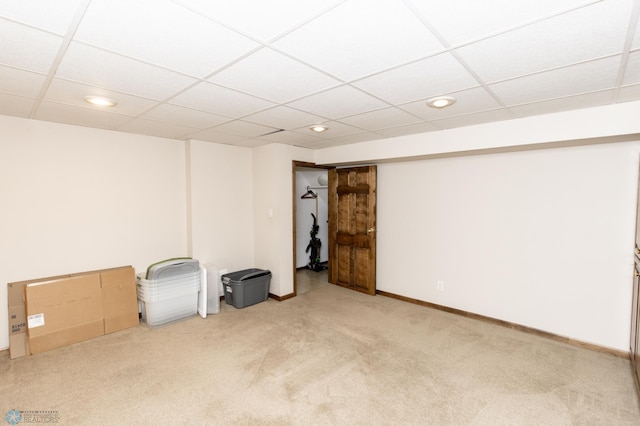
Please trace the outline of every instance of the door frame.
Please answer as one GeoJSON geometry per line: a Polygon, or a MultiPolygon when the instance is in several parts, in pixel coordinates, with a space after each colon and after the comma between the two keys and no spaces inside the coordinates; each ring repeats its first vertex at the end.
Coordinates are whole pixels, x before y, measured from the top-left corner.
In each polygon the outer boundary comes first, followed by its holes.
{"type": "Polygon", "coordinates": [[[335,168],[332,166],[324,166],[309,162],[293,160],[292,163],[292,191],[291,189],[292,197],[292,234],[293,238],[292,242],[293,248],[292,268],[293,276],[293,297],[297,296],[297,251],[297,235],[296,231],[297,223],[296,217],[297,207],[297,199],[300,194],[296,194],[296,171],[300,168],[307,168],[325,170],[329,170],[335,168]]]}

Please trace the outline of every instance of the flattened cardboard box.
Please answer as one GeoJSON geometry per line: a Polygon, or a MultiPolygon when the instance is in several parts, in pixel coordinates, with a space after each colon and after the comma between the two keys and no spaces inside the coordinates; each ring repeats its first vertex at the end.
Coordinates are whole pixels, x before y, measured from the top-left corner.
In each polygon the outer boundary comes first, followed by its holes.
{"type": "MultiPolygon", "coordinates": [[[[103,314],[101,334],[111,333],[135,326],[139,324],[135,276],[135,270],[130,266],[113,268],[37,279],[8,284],[9,326],[9,354],[12,359],[36,353],[31,350],[29,337],[27,333],[27,315],[25,305],[25,296],[26,286],[32,284],[49,284],[83,276],[99,274],[100,278],[102,309],[103,314]]],[[[38,328],[38,323],[44,321],[46,326],[46,317],[36,315],[31,322],[38,328]]],[[[85,327],[85,336],[82,341],[95,336],[95,330],[87,335],[85,327]]],[[[58,339],[64,340],[64,333],[57,333],[58,339]]],[[[35,338],[42,342],[42,336],[35,338]]],[[[68,338],[73,340],[73,335],[68,338]]]]}
{"type": "Polygon", "coordinates": [[[26,311],[23,299],[25,283],[8,283],[8,304],[9,326],[9,353],[10,359],[21,357],[27,355],[29,351],[27,335],[26,311]]]}
{"type": "Polygon", "coordinates": [[[31,354],[36,354],[100,336],[104,334],[102,294],[100,275],[96,273],[58,280],[27,284],[25,288],[25,294],[27,321],[27,330],[31,354]]]}
{"type": "Polygon", "coordinates": [[[131,267],[127,267],[103,271],[100,274],[104,315],[104,333],[108,334],[138,325],[139,323],[137,295],[135,276],[135,270],[131,267]]]}

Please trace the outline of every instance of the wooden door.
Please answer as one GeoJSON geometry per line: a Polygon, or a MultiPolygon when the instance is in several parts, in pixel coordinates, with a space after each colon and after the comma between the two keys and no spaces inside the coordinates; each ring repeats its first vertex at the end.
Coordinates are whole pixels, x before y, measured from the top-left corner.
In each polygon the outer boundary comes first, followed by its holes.
{"type": "Polygon", "coordinates": [[[376,165],[352,168],[334,169],[329,171],[328,199],[329,221],[329,282],[335,284],[375,296],[376,286],[376,185],[377,173],[376,165]]]}

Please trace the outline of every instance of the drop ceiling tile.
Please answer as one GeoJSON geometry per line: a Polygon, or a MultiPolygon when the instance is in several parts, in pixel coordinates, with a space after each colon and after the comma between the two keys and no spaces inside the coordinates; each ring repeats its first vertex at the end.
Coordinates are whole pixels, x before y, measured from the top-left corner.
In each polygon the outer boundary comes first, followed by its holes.
{"type": "Polygon", "coordinates": [[[585,4],[587,0],[540,0],[523,2],[510,0],[453,1],[411,0],[421,15],[434,25],[436,29],[451,45],[455,45],[512,28],[556,13],[570,8],[585,4]]]}
{"type": "Polygon", "coordinates": [[[297,146],[305,147],[307,144],[315,142],[321,139],[311,135],[305,135],[298,133],[290,131],[286,131],[268,135],[262,136],[258,139],[264,142],[273,143],[278,143],[297,146]]]}
{"type": "Polygon", "coordinates": [[[4,1],[0,2],[0,16],[6,17],[13,20],[62,35],[66,34],[67,30],[73,19],[79,7],[85,0],[31,0],[27,1],[4,1]]]}
{"type": "Polygon", "coordinates": [[[602,91],[566,97],[528,104],[515,106],[508,108],[518,117],[522,117],[559,112],[568,110],[585,108],[594,106],[611,104],[615,96],[615,90],[606,90],[602,91]]]}
{"type": "Polygon", "coordinates": [[[266,1],[244,0],[235,0],[231,2],[227,0],[180,0],[176,2],[201,14],[223,22],[230,27],[263,41],[267,41],[287,30],[291,29],[331,6],[342,1],[312,0],[301,1],[297,0],[274,0],[266,1]]]}
{"type": "Polygon", "coordinates": [[[279,106],[274,108],[267,110],[245,117],[244,120],[272,127],[278,129],[282,129],[289,130],[326,121],[324,118],[284,106],[279,106]]]}
{"type": "Polygon", "coordinates": [[[393,104],[404,103],[461,90],[479,85],[476,79],[449,53],[444,53],[416,62],[352,83],[355,86],[360,88],[393,104]]]}
{"type": "Polygon", "coordinates": [[[32,99],[22,97],[3,93],[0,93],[0,114],[25,118],[29,118],[32,107],[33,108],[35,101],[32,99]]]}
{"type": "Polygon", "coordinates": [[[193,139],[200,140],[208,142],[224,144],[231,145],[241,145],[251,139],[245,137],[223,133],[219,132],[214,129],[209,129],[201,131],[195,132],[187,136],[189,139],[193,139]]]}
{"type": "Polygon", "coordinates": [[[355,0],[344,3],[275,42],[274,46],[292,54],[305,62],[328,72],[341,79],[352,80],[417,59],[427,56],[443,49],[442,45],[410,11],[403,3],[389,0],[377,0],[374,7],[369,0],[355,0]]]}
{"type": "Polygon", "coordinates": [[[156,107],[148,111],[141,115],[142,118],[163,122],[199,129],[205,129],[220,124],[230,119],[214,114],[191,109],[169,104],[161,104],[156,107]]]}
{"type": "Polygon", "coordinates": [[[385,109],[379,110],[353,116],[340,119],[341,122],[351,125],[364,130],[373,131],[379,130],[391,127],[396,127],[421,122],[420,119],[401,110],[396,108],[387,108],[385,109]]]}
{"type": "Polygon", "coordinates": [[[488,83],[588,60],[621,53],[625,42],[629,16],[630,2],[624,1],[603,1],[584,8],[482,41],[459,48],[457,52],[461,57],[483,80],[488,83]]]}
{"type": "Polygon", "coordinates": [[[200,78],[258,46],[257,43],[216,23],[167,0],[93,0],[75,35],[75,39],[102,48],[147,62],[200,78]]]}
{"type": "Polygon", "coordinates": [[[265,126],[240,120],[235,120],[215,127],[213,130],[217,132],[225,133],[248,138],[254,138],[277,131],[280,129],[272,127],[265,126]]]}
{"type": "Polygon", "coordinates": [[[58,69],[57,76],[66,79],[111,90],[156,100],[162,100],[195,82],[195,80],[179,74],[78,43],[72,42],[58,69]]]}
{"type": "Polygon", "coordinates": [[[62,42],[62,38],[45,32],[12,22],[0,19],[0,40],[2,40],[2,45],[0,49],[0,65],[6,65],[31,71],[47,74],[57,54],[62,42]]]}
{"type": "Polygon", "coordinates": [[[634,85],[629,86],[621,87],[618,94],[618,99],[617,97],[618,102],[623,102],[636,101],[640,99],[640,84],[634,85]]]}
{"type": "Polygon", "coordinates": [[[178,125],[171,123],[137,118],[118,128],[120,131],[167,138],[182,139],[186,138],[186,136],[198,130],[194,128],[178,125]]]}
{"type": "Polygon", "coordinates": [[[43,100],[86,108],[94,110],[101,109],[106,112],[124,115],[134,116],[142,113],[157,104],[157,102],[143,98],[137,97],[84,84],[57,78],[53,78],[45,95],[43,100]],[[88,103],[83,98],[87,96],[100,96],[112,99],[118,103],[113,107],[97,107],[88,103]]]}
{"type": "Polygon", "coordinates": [[[634,38],[633,40],[631,49],[633,50],[636,49],[640,49],[640,19],[635,29],[634,38]]]}
{"type": "Polygon", "coordinates": [[[38,97],[41,88],[46,78],[44,75],[8,67],[0,66],[0,92],[34,99],[38,97]]]}
{"type": "Polygon", "coordinates": [[[39,120],[50,121],[67,124],[105,129],[116,129],[132,119],[132,117],[124,115],[107,112],[101,110],[84,108],[51,102],[43,102],[39,105],[34,118],[39,120]]]}
{"type": "Polygon", "coordinates": [[[514,105],[579,94],[612,88],[615,86],[621,57],[617,56],[532,75],[491,85],[488,87],[507,105],[514,105]]]}
{"type": "Polygon", "coordinates": [[[295,132],[307,135],[311,134],[316,137],[322,139],[331,139],[337,137],[360,133],[362,133],[362,129],[357,128],[346,124],[335,121],[327,121],[329,122],[317,123],[327,126],[328,130],[324,132],[320,133],[316,133],[309,129],[309,127],[302,127],[298,129],[295,129],[295,132]]]}
{"type": "Polygon", "coordinates": [[[503,109],[498,109],[496,110],[489,111],[446,118],[432,121],[433,124],[442,128],[446,129],[450,128],[461,127],[480,124],[490,122],[508,120],[513,118],[508,112],[503,109]]]}
{"type": "Polygon", "coordinates": [[[232,88],[270,100],[274,102],[281,103],[338,85],[339,81],[310,67],[268,48],[264,48],[212,76],[209,80],[220,85],[232,88]]]}
{"type": "Polygon", "coordinates": [[[232,118],[238,118],[242,116],[274,106],[275,104],[265,100],[206,82],[202,82],[171,99],[169,103],[220,115],[232,118]]]}
{"type": "Polygon", "coordinates": [[[440,130],[440,128],[430,123],[417,123],[404,126],[393,127],[393,128],[377,130],[376,133],[388,138],[391,137],[395,137],[413,134],[424,133],[433,131],[440,130]]]}
{"type": "Polygon", "coordinates": [[[640,83],[640,51],[637,51],[630,54],[628,59],[627,68],[626,67],[623,83],[623,85],[628,85],[633,84],[640,83]]]}
{"type": "Polygon", "coordinates": [[[398,106],[403,110],[428,121],[443,118],[499,108],[500,104],[482,87],[479,87],[458,92],[450,93],[450,95],[456,98],[456,102],[452,105],[448,107],[439,109],[437,108],[428,107],[425,99],[398,106]]]}
{"type": "Polygon", "coordinates": [[[297,109],[329,118],[334,119],[388,107],[388,104],[348,85],[332,89],[289,103],[288,105],[297,109]]]}

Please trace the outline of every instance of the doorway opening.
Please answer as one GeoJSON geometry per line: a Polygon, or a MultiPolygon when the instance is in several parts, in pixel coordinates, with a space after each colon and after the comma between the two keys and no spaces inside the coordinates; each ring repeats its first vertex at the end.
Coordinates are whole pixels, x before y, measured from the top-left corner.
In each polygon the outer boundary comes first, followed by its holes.
{"type": "Polygon", "coordinates": [[[306,162],[293,161],[292,169],[293,181],[293,275],[293,290],[294,295],[302,294],[328,284],[328,264],[329,260],[328,247],[328,197],[327,186],[328,172],[331,167],[321,166],[306,162]]]}

